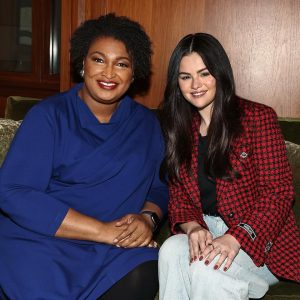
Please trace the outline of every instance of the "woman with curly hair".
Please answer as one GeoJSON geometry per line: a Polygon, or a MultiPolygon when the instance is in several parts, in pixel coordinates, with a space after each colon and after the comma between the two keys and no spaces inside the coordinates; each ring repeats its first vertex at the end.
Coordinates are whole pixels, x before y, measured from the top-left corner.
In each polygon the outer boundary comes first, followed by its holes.
{"type": "Polygon", "coordinates": [[[206,33],[198,33],[185,36],[176,46],[169,63],[168,76],[161,116],[162,127],[166,141],[166,156],[162,165],[162,173],[167,173],[170,187],[169,218],[173,235],[162,246],[159,253],[160,300],[202,299],[207,300],[240,300],[263,297],[271,284],[275,284],[281,278],[300,282],[300,238],[292,208],[294,196],[292,177],[284,141],[274,110],[268,106],[240,98],[236,95],[233,74],[228,57],[218,40],[206,33]]]}
{"type": "Polygon", "coordinates": [[[163,158],[164,146],[159,124],[153,112],[137,103],[126,94],[131,85],[140,80],[146,80],[150,73],[151,43],[147,35],[139,24],[127,18],[108,14],[97,19],[85,21],[74,33],[71,40],[71,56],[74,70],[84,80],[67,91],[43,100],[28,113],[17,133],[1,170],[0,187],[0,299],[28,300],[47,299],[51,300],[116,299],[153,299],[158,289],[157,266],[158,251],[152,237],[161,217],[167,208],[168,194],[166,186],[159,180],[159,167],[163,158]]]}

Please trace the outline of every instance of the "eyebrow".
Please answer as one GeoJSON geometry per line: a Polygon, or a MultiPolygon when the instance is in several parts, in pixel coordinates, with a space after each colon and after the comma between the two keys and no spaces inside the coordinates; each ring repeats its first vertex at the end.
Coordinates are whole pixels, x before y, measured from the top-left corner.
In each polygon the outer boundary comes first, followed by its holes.
{"type": "MultiPolygon", "coordinates": [[[[189,75],[191,73],[185,72],[179,72],[179,75],[184,75],[182,74],[186,75],[189,75]]],[[[207,70],[206,66],[205,68],[198,70],[197,73],[201,72],[205,70],[207,70]]]]}
{"type": "MultiPolygon", "coordinates": [[[[119,56],[121,57],[116,57],[116,60],[125,59],[131,62],[131,61],[130,57],[124,56],[119,56]]],[[[90,55],[97,54],[101,55],[105,57],[107,56],[103,53],[99,51],[94,51],[90,53],[90,55]]]]}

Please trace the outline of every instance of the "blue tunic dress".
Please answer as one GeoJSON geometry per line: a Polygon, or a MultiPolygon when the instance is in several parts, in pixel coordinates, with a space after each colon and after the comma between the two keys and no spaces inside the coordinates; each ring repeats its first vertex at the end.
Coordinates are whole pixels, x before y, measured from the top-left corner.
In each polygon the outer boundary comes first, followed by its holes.
{"type": "Polygon", "coordinates": [[[54,237],[69,208],[103,221],[111,221],[130,213],[139,213],[146,199],[158,205],[166,212],[168,196],[167,188],[159,179],[159,167],[163,157],[164,147],[159,125],[153,113],[127,96],[122,100],[109,123],[101,124],[78,95],[81,85],[77,85],[68,91],[49,98],[32,108],[22,123],[13,141],[0,173],[0,291],[13,300],[37,300],[96,299],[131,270],[143,262],[157,259],[157,249],[145,248],[124,249],[110,245],[86,241],[64,239],[54,237]]]}

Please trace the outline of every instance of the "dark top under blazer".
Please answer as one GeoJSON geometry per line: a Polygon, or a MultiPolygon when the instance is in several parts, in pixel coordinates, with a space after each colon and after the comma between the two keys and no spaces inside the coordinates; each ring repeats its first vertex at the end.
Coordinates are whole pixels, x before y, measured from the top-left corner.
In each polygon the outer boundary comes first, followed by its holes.
{"type": "MultiPolygon", "coordinates": [[[[241,178],[230,181],[217,179],[216,184],[217,193],[218,211],[229,228],[227,232],[237,239],[243,250],[247,252],[257,266],[267,265],[274,274],[280,277],[300,282],[300,235],[296,225],[292,205],[294,198],[292,175],[287,155],[284,139],[281,133],[276,114],[273,109],[262,104],[240,99],[240,106],[243,112],[242,121],[244,133],[233,141],[230,159],[233,168],[241,174],[241,178]]],[[[196,114],[192,125],[193,133],[193,146],[191,166],[193,176],[190,176],[183,164],[180,170],[181,183],[171,184],[170,189],[169,216],[173,233],[179,233],[177,224],[191,221],[195,221],[207,228],[203,218],[197,175],[200,116],[196,114]]]]}

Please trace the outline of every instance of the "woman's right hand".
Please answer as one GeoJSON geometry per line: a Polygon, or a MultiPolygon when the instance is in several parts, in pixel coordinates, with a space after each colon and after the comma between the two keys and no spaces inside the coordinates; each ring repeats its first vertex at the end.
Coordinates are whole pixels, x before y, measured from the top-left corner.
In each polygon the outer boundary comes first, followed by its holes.
{"type": "Polygon", "coordinates": [[[188,235],[189,248],[190,256],[190,262],[197,260],[201,257],[203,252],[207,247],[208,246],[212,245],[213,236],[212,235],[208,230],[204,228],[198,223],[194,221],[191,222],[180,224],[181,229],[188,235]]]}

